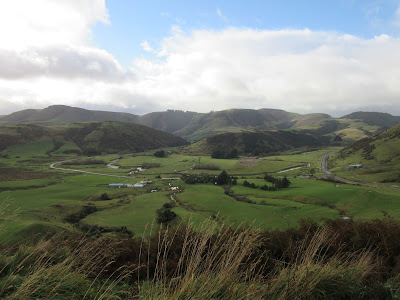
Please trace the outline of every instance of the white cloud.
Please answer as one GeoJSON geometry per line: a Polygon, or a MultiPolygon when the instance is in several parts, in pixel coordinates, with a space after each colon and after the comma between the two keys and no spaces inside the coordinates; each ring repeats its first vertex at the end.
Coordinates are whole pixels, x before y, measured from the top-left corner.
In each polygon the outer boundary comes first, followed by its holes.
{"type": "Polygon", "coordinates": [[[228,20],[228,18],[224,15],[220,9],[221,8],[217,8],[217,14],[220,19],[225,22],[229,21],[228,20]]]}
{"type": "Polygon", "coordinates": [[[135,86],[137,92],[151,99],[162,99],[163,108],[179,108],[198,111],[218,110],[233,107],[256,108],[282,108],[290,111],[309,112],[325,112],[337,114],[365,108],[380,110],[392,109],[390,112],[400,114],[400,105],[396,103],[400,97],[400,40],[384,35],[368,40],[346,35],[329,32],[316,32],[304,30],[254,31],[256,30],[231,28],[223,31],[196,31],[187,36],[178,34],[164,40],[162,52],[166,54],[166,61],[136,60],[132,68],[138,78],[135,86]]]}
{"type": "Polygon", "coordinates": [[[96,22],[108,23],[108,14],[105,5],[105,0],[34,0],[3,0],[0,4],[0,48],[15,49],[22,49],[31,46],[45,47],[49,45],[77,45],[86,44],[91,37],[90,25],[96,22]]]}
{"type": "Polygon", "coordinates": [[[20,51],[0,49],[0,78],[7,79],[32,78],[33,77],[44,76],[52,78],[56,77],[73,79],[83,77],[90,78],[94,80],[121,80],[124,76],[124,71],[117,61],[110,54],[103,50],[89,47],[71,47],[49,46],[45,48],[29,48],[29,50],[20,51]]]}
{"type": "Polygon", "coordinates": [[[178,26],[171,28],[171,35],[163,40],[159,51],[155,52],[146,40],[142,44],[143,49],[154,52],[154,58],[136,59],[128,71],[124,70],[110,53],[92,46],[90,26],[97,22],[108,23],[108,16],[104,0],[9,0],[0,2],[0,115],[24,108],[43,107],[53,104],[62,104],[89,107],[119,107],[123,110],[141,113],[172,108],[203,112],[231,108],[278,108],[298,112],[325,112],[338,115],[361,109],[386,111],[400,116],[400,40],[384,34],[372,39],[364,39],[349,35],[330,32],[316,32],[309,30],[291,30],[261,31],[249,29],[231,28],[220,31],[197,30],[187,34],[178,26]]]}
{"type": "Polygon", "coordinates": [[[399,5],[395,13],[393,24],[395,27],[399,28],[400,26],[400,5],[399,5]]]}
{"type": "Polygon", "coordinates": [[[150,52],[154,52],[154,50],[150,45],[147,40],[145,41],[144,41],[140,44],[145,51],[150,52]]]}

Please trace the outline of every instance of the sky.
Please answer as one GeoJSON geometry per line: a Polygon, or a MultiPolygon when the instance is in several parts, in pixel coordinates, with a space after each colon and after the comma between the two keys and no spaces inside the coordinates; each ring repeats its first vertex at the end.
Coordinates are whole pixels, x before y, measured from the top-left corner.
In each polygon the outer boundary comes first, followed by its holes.
{"type": "Polygon", "coordinates": [[[61,104],[91,109],[129,112],[139,114],[170,109],[205,112],[234,108],[271,108],[300,113],[326,113],[338,117],[354,111],[377,111],[400,115],[400,0],[283,0],[279,1],[265,0],[196,0],[145,0],[0,0],[0,115],[31,108],[44,108],[50,105],[61,104]]]}

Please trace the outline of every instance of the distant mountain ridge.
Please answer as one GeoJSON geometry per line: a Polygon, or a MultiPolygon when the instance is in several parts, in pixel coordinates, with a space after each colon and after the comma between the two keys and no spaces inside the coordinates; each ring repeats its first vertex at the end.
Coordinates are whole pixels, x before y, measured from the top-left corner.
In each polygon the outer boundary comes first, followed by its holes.
{"type": "Polygon", "coordinates": [[[117,121],[140,124],[177,135],[191,141],[199,140],[205,137],[224,132],[239,132],[243,130],[264,130],[295,129],[318,130],[325,134],[338,135],[351,142],[400,123],[400,118],[389,114],[369,112],[356,112],[336,119],[326,114],[319,113],[305,114],[292,113],[277,109],[231,109],[206,113],[200,113],[188,111],[170,110],[163,112],[154,112],[143,115],[136,115],[128,113],[97,111],[62,105],[54,105],[44,109],[30,109],[17,112],[0,118],[0,125],[19,124],[17,123],[44,125],[62,125],[79,122],[94,121],[98,122],[107,121],[117,121]]]}

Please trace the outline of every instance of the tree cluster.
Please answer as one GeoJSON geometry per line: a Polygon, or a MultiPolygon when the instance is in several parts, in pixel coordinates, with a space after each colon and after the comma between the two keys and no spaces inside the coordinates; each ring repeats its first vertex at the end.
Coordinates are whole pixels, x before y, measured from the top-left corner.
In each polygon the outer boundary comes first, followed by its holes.
{"type": "Polygon", "coordinates": [[[185,183],[189,184],[193,184],[200,183],[200,184],[211,183],[219,185],[224,185],[229,184],[236,185],[237,183],[237,177],[229,176],[225,170],[224,170],[217,176],[213,176],[205,173],[197,174],[189,174],[191,175],[186,174],[181,177],[181,178],[185,183]]]}
{"type": "Polygon", "coordinates": [[[265,173],[264,180],[273,184],[275,189],[287,188],[289,187],[291,183],[287,178],[285,175],[283,178],[277,178],[272,176],[267,173],[265,173]]]}
{"type": "Polygon", "coordinates": [[[155,158],[156,157],[164,158],[167,157],[167,153],[163,150],[158,150],[160,151],[156,151],[154,154],[155,158]]]}
{"type": "Polygon", "coordinates": [[[211,155],[212,158],[219,159],[230,159],[237,158],[239,153],[237,149],[235,148],[234,148],[230,150],[226,150],[218,149],[213,151],[211,155]]]}
{"type": "Polygon", "coordinates": [[[157,217],[157,221],[159,224],[163,224],[165,225],[169,223],[176,218],[177,214],[175,212],[171,211],[171,209],[173,206],[173,204],[169,203],[165,203],[162,208],[161,208],[156,211],[157,217]]]}
{"type": "Polygon", "coordinates": [[[264,190],[269,191],[274,191],[277,189],[273,186],[269,186],[265,185],[261,186],[256,185],[253,183],[249,183],[246,179],[243,183],[243,186],[251,188],[264,190]]]}

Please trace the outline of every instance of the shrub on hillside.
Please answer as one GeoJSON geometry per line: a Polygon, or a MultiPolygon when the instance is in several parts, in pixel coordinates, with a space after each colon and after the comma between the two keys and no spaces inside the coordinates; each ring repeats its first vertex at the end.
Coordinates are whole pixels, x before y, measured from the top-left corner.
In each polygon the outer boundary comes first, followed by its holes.
{"type": "Polygon", "coordinates": [[[198,170],[219,170],[220,168],[220,167],[214,164],[210,163],[208,164],[195,164],[193,167],[193,169],[198,170]]]}
{"type": "Polygon", "coordinates": [[[167,153],[163,150],[158,150],[160,151],[156,151],[154,154],[155,157],[163,158],[167,157],[167,153]]]}
{"type": "Polygon", "coordinates": [[[85,160],[76,160],[68,161],[61,163],[64,165],[94,165],[103,164],[107,164],[106,162],[102,160],[91,159],[87,159],[85,160]]]}
{"type": "Polygon", "coordinates": [[[162,165],[159,163],[155,163],[143,162],[141,166],[142,169],[147,169],[160,167],[162,165]]]}

